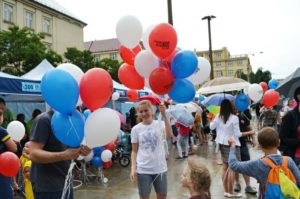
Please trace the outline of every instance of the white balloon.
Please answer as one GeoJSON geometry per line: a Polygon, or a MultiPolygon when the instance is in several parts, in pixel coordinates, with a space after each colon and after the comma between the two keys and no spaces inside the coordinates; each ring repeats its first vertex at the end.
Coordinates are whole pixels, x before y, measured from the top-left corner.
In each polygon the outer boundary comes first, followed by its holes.
{"type": "Polygon", "coordinates": [[[193,74],[189,77],[188,78],[194,85],[198,85],[203,83],[210,75],[211,70],[211,66],[208,60],[202,57],[198,57],[198,64],[197,68],[193,74]]]}
{"type": "Polygon", "coordinates": [[[115,101],[119,99],[120,95],[121,94],[117,91],[113,93],[112,96],[112,100],[115,101]]]}
{"type": "MultiPolygon", "coordinates": [[[[84,72],[77,66],[73,64],[69,63],[64,63],[57,66],[57,68],[65,71],[69,73],[74,77],[78,84],[78,87],[80,82],[80,81],[84,74],[84,72]]],[[[79,97],[76,105],[78,106],[82,105],[82,101],[80,97],[79,95],[79,97]]]]}
{"type": "Polygon", "coordinates": [[[103,162],[109,162],[111,160],[112,156],[112,152],[111,151],[106,149],[107,150],[104,150],[101,154],[101,158],[103,162]]]}
{"type": "Polygon", "coordinates": [[[7,127],[7,131],[13,140],[18,142],[24,137],[25,133],[25,128],[23,124],[21,122],[17,121],[13,121],[9,123],[7,127]]]}
{"type": "Polygon", "coordinates": [[[261,99],[263,95],[263,91],[262,87],[258,84],[254,83],[256,84],[251,84],[248,89],[248,92],[249,98],[255,102],[257,102],[261,99]]]}
{"type": "Polygon", "coordinates": [[[150,89],[149,79],[148,78],[144,78],[144,80],[145,84],[144,82],[145,87],[149,88],[150,89]]]}
{"type": "Polygon", "coordinates": [[[143,77],[148,78],[153,70],[159,66],[159,61],[157,57],[153,55],[150,51],[146,50],[142,50],[136,55],[134,63],[135,68],[138,73],[143,77]]]}
{"type": "Polygon", "coordinates": [[[137,17],[130,15],[126,15],[128,16],[124,16],[117,22],[116,29],[116,33],[117,37],[121,44],[125,46],[130,49],[134,48],[140,41],[143,33],[143,30],[142,25],[138,18],[135,18],[137,17]]]}
{"type": "Polygon", "coordinates": [[[90,148],[93,148],[98,146],[102,146],[114,140],[117,136],[118,130],[119,132],[121,122],[117,113],[115,110],[107,108],[100,108],[91,113],[87,119],[84,128],[85,136],[87,144],[90,148]]]}
{"type": "Polygon", "coordinates": [[[94,156],[94,153],[92,149],[91,152],[86,156],[84,156],[84,161],[87,162],[91,161],[94,156]]]}
{"type": "Polygon", "coordinates": [[[142,38],[143,45],[145,49],[150,51],[151,53],[152,51],[149,44],[149,36],[152,30],[155,26],[156,25],[150,25],[146,30],[143,35],[142,38]]]}

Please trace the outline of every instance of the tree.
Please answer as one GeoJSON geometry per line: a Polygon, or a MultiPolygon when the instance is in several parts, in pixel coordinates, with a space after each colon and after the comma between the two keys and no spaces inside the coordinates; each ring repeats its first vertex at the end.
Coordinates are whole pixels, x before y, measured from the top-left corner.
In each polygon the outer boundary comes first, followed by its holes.
{"type": "Polygon", "coordinates": [[[256,73],[251,72],[249,76],[249,80],[251,84],[253,83],[257,83],[264,82],[268,83],[272,78],[271,72],[267,70],[265,71],[263,71],[263,68],[258,68],[258,71],[257,69],[256,73]]]}
{"type": "Polygon", "coordinates": [[[118,81],[116,82],[120,82],[118,78],[118,72],[120,65],[119,61],[118,60],[114,60],[107,58],[105,58],[96,63],[96,66],[102,68],[110,73],[111,76],[113,80],[118,81]]]}
{"type": "Polygon", "coordinates": [[[94,56],[89,50],[84,50],[82,51],[76,48],[67,48],[67,52],[64,53],[64,55],[68,62],[69,62],[79,67],[85,72],[90,69],[94,67],[95,67],[94,56]]]}
{"type": "Polygon", "coordinates": [[[242,72],[244,71],[240,70],[237,70],[235,74],[236,77],[239,78],[244,79],[242,80],[248,81],[248,78],[246,74],[242,72]]]}
{"type": "Polygon", "coordinates": [[[44,35],[41,33],[36,33],[26,28],[21,29],[17,26],[11,26],[8,31],[0,31],[0,70],[6,72],[16,75],[21,75],[31,70],[37,65],[45,58],[47,58],[49,62],[54,64],[62,62],[62,57],[53,51],[47,49],[46,45],[41,40],[44,39],[44,35]]]}

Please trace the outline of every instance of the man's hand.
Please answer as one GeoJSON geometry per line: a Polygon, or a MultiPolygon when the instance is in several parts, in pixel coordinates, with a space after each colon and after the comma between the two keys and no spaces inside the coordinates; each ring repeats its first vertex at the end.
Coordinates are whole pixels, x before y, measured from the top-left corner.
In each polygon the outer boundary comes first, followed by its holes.
{"type": "Polygon", "coordinates": [[[64,151],[64,159],[67,160],[77,159],[80,154],[81,147],[77,147],[79,148],[69,148],[64,151]]]}
{"type": "Polygon", "coordinates": [[[134,183],[135,183],[137,178],[137,174],[135,169],[131,169],[130,177],[133,184],[134,183]]]}
{"type": "Polygon", "coordinates": [[[80,150],[80,155],[85,156],[86,156],[90,153],[92,149],[84,145],[81,145],[80,150]]]}
{"type": "Polygon", "coordinates": [[[229,138],[228,141],[229,146],[232,147],[230,146],[235,146],[235,140],[233,138],[229,138]]]}

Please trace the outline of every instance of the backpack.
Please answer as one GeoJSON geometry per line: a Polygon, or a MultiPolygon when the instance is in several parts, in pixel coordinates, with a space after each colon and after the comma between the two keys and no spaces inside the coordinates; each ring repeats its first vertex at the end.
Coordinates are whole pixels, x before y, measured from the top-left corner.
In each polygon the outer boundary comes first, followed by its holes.
{"type": "Polygon", "coordinates": [[[261,159],[266,164],[271,167],[271,169],[268,174],[266,185],[262,187],[261,186],[262,190],[261,198],[268,199],[299,199],[300,197],[300,191],[297,186],[296,184],[296,180],[293,174],[288,167],[288,157],[286,156],[282,156],[283,160],[282,161],[282,165],[276,165],[270,158],[266,157],[261,159]]]}

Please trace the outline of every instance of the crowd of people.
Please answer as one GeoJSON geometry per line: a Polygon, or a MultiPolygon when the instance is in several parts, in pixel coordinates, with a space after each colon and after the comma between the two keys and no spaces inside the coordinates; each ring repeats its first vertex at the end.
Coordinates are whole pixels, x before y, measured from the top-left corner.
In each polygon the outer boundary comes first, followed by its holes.
{"type": "MultiPolygon", "coordinates": [[[[166,111],[168,107],[162,104],[158,104],[155,112],[151,103],[145,100],[139,102],[137,107],[131,109],[126,118],[126,124],[121,128],[131,134],[131,167],[130,178],[132,182],[137,183],[138,192],[141,199],[149,199],[153,185],[158,199],[167,199],[168,187],[168,169],[167,165],[168,153],[168,141],[176,146],[177,154],[176,160],[180,161],[188,159],[180,178],[183,187],[187,188],[191,195],[190,199],[211,199],[210,187],[212,182],[209,170],[195,158],[187,158],[195,153],[193,145],[203,145],[208,143],[211,138],[215,143],[220,152],[222,161],[222,179],[225,198],[238,198],[242,196],[239,174],[242,174],[246,185],[245,192],[252,194],[259,192],[259,198],[272,198],[269,183],[269,174],[277,165],[287,170],[297,190],[294,194],[299,194],[300,180],[300,173],[299,169],[300,159],[300,86],[295,90],[294,99],[290,99],[284,107],[277,107],[265,108],[258,103],[253,108],[256,114],[258,133],[253,130],[251,110],[247,110],[242,112],[237,110],[232,102],[226,99],[221,102],[219,114],[213,115],[203,106],[199,104],[202,108],[202,112],[198,111],[193,114],[194,118],[194,125],[187,126],[169,117],[166,111]],[[248,145],[257,146],[256,140],[264,154],[264,158],[251,160],[248,145]],[[250,177],[257,179],[259,186],[258,191],[250,183],[250,177]],[[297,106],[293,107],[293,100],[297,101],[297,106]],[[157,120],[157,113],[161,114],[161,118],[157,120]]],[[[52,132],[51,119],[54,111],[50,109],[43,113],[37,109],[33,111],[31,119],[26,123],[24,114],[19,113],[15,119],[24,124],[26,131],[24,138],[18,143],[14,142],[5,129],[10,121],[14,119],[13,114],[7,108],[4,100],[0,98],[0,154],[9,151],[17,154],[20,158],[21,166],[20,175],[12,178],[0,174],[0,196],[9,199],[13,198],[13,189],[18,190],[20,185],[16,184],[18,178],[22,178],[25,184],[24,190],[27,198],[45,199],[60,198],[63,194],[65,181],[71,161],[80,155],[85,156],[89,154],[91,149],[83,145],[77,148],[70,148],[58,141],[52,132]]],[[[73,190],[70,186],[64,198],[73,199],[73,190]]]]}

